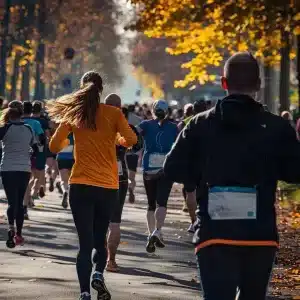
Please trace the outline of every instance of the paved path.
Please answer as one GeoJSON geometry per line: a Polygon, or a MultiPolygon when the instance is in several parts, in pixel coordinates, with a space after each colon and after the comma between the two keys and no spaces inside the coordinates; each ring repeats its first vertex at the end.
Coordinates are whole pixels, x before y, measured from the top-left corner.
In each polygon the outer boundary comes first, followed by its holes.
{"type": "MultiPolygon", "coordinates": [[[[118,257],[118,262],[122,269],[120,274],[105,273],[108,287],[112,292],[112,300],[160,300],[175,299],[185,300],[200,299],[199,285],[197,281],[197,272],[190,235],[186,231],[188,224],[188,216],[181,213],[182,199],[180,192],[173,189],[168,216],[166,221],[165,238],[167,242],[167,248],[158,251],[156,255],[149,255],[145,252],[146,230],[145,216],[146,208],[146,201],[144,191],[141,185],[141,179],[139,176],[137,191],[137,202],[133,205],[127,203],[124,212],[122,230],[122,241],[118,257]]],[[[26,300],[41,299],[46,300],[53,299],[75,300],[78,296],[78,286],[75,269],[75,259],[77,248],[77,239],[70,211],[65,211],[60,207],[61,197],[55,192],[47,195],[43,200],[37,201],[37,207],[29,212],[31,220],[26,222],[24,232],[27,244],[12,251],[6,249],[4,241],[6,237],[6,225],[0,225],[0,299],[7,300],[19,299],[26,300]]],[[[0,216],[5,214],[6,205],[5,201],[0,201],[0,216]]],[[[0,191],[0,198],[3,198],[3,191],[0,191]]]]}

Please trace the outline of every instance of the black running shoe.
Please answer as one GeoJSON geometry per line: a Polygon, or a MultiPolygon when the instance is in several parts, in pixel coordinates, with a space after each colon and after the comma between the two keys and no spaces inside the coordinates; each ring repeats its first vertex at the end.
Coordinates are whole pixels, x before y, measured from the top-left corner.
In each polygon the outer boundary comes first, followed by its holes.
{"type": "Polygon", "coordinates": [[[15,240],[15,231],[13,230],[9,230],[8,233],[8,238],[6,242],[6,246],[9,248],[15,248],[16,245],[15,240]]]}
{"type": "Polygon", "coordinates": [[[82,295],[81,293],[79,300],[91,300],[91,295],[87,293],[83,293],[82,295]]]}
{"type": "Polygon", "coordinates": [[[102,274],[98,272],[95,272],[92,277],[92,282],[91,284],[94,290],[95,289],[98,293],[97,300],[111,300],[111,296],[105,284],[104,279],[102,274]]]}
{"type": "Polygon", "coordinates": [[[54,181],[51,177],[49,180],[49,191],[52,192],[54,191],[54,181]]]}
{"type": "Polygon", "coordinates": [[[148,237],[148,241],[146,247],[146,251],[149,253],[154,253],[156,250],[155,244],[155,240],[152,235],[148,237]]]}
{"type": "Polygon", "coordinates": [[[66,192],[65,191],[63,195],[62,206],[65,210],[66,209],[68,208],[68,193],[66,192]]]}
{"type": "Polygon", "coordinates": [[[165,248],[165,245],[162,234],[161,233],[159,230],[155,230],[152,235],[151,237],[154,241],[156,247],[161,248],[165,248]]]}
{"type": "Polygon", "coordinates": [[[59,194],[63,195],[63,192],[60,182],[57,182],[56,185],[57,191],[58,189],[59,194]]]}
{"type": "Polygon", "coordinates": [[[44,198],[45,197],[45,193],[44,188],[42,185],[39,190],[39,196],[40,198],[44,198]]]}

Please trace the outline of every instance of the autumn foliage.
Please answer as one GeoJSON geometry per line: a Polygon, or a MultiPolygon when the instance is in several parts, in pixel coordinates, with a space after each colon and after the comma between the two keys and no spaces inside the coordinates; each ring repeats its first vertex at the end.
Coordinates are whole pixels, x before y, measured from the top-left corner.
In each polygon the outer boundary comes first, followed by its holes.
{"type": "MultiPolygon", "coordinates": [[[[230,0],[226,1],[218,0],[158,0],[154,1],[138,0],[131,0],[137,10],[138,20],[130,27],[145,33],[148,37],[157,38],[165,37],[174,40],[172,46],[166,48],[167,52],[173,55],[192,53],[193,57],[189,62],[182,64],[182,68],[187,69],[188,73],[183,80],[176,81],[175,86],[182,87],[192,82],[204,83],[215,78],[206,70],[211,66],[219,66],[228,52],[251,50],[266,64],[276,65],[280,60],[280,50],[287,42],[286,37],[292,41],[295,36],[300,34],[300,2],[289,0],[230,0]]],[[[291,56],[295,56],[294,48],[291,52],[291,56]]]]}

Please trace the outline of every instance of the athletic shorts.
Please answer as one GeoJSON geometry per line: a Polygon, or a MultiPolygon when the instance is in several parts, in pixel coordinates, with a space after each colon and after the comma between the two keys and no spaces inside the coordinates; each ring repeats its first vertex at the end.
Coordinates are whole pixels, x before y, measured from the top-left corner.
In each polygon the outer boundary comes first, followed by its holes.
{"type": "Polygon", "coordinates": [[[166,178],[164,174],[158,177],[153,177],[153,179],[149,179],[149,178],[145,173],[143,176],[144,184],[148,201],[148,211],[155,211],[157,207],[163,207],[167,208],[167,205],[169,197],[171,190],[172,190],[173,182],[166,178]]]}
{"type": "Polygon", "coordinates": [[[139,157],[137,154],[135,154],[130,153],[126,155],[126,158],[128,170],[135,172],[137,172],[137,169],[139,157]]]}
{"type": "Polygon", "coordinates": [[[46,160],[47,158],[45,152],[40,152],[34,157],[32,157],[31,161],[31,165],[32,169],[35,169],[41,171],[45,170],[46,164],[46,160]]]}
{"type": "Polygon", "coordinates": [[[124,181],[119,183],[118,198],[118,200],[114,207],[112,215],[110,221],[111,223],[115,223],[120,224],[121,222],[122,214],[125,201],[127,193],[128,187],[128,181],[124,181]]]}
{"type": "Polygon", "coordinates": [[[69,159],[65,159],[63,160],[59,159],[57,160],[58,164],[58,169],[60,170],[65,169],[70,170],[72,169],[74,164],[74,160],[69,159]]]}
{"type": "Polygon", "coordinates": [[[48,145],[47,144],[46,153],[47,158],[52,158],[56,159],[56,154],[52,153],[50,150],[48,145]]]}
{"type": "Polygon", "coordinates": [[[193,184],[184,184],[183,189],[183,193],[185,196],[186,192],[191,193],[195,191],[196,190],[196,186],[193,184]]]}

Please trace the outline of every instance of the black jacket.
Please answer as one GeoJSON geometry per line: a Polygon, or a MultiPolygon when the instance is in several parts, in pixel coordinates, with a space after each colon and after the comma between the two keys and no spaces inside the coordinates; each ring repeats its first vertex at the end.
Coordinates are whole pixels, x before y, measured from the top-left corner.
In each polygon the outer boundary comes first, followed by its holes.
{"type": "Polygon", "coordinates": [[[191,183],[196,185],[200,191],[201,198],[198,202],[196,233],[194,239],[196,245],[211,239],[270,241],[277,241],[278,237],[276,225],[276,215],[274,206],[277,181],[281,180],[295,183],[300,181],[300,147],[294,129],[283,119],[264,110],[261,104],[246,95],[231,95],[218,102],[216,106],[210,110],[196,115],[180,134],[171,151],[167,156],[164,167],[165,174],[172,180],[179,183],[191,183]],[[208,190],[210,186],[255,186],[257,190],[257,220],[212,220],[208,213],[208,190]]]}

